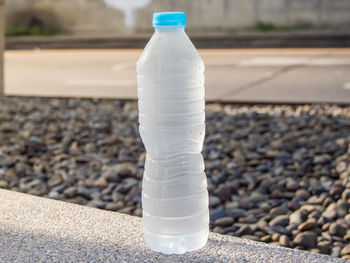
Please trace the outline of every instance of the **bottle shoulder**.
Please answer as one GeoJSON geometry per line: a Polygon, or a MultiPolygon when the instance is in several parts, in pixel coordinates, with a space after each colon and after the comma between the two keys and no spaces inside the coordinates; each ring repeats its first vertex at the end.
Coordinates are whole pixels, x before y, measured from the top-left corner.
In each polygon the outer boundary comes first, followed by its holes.
{"type": "Polygon", "coordinates": [[[137,63],[137,72],[140,74],[189,74],[204,73],[204,64],[198,52],[189,38],[183,30],[182,32],[168,33],[163,33],[155,32],[146,46],[137,63]]]}

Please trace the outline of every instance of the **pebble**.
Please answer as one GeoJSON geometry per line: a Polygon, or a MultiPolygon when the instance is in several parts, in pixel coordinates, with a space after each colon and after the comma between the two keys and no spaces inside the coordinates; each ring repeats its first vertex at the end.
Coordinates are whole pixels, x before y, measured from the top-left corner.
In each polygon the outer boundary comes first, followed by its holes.
{"type": "Polygon", "coordinates": [[[262,229],[263,229],[268,225],[266,221],[265,220],[261,220],[257,222],[257,226],[262,229]]]}
{"type": "Polygon", "coordinates": [[[66,188],[63,192],[63,193],[67,198],[71,198],[75,196],[77,193],[77,188],[73,186],[66,188]]]}
{"type": "Polygon", "coordinates": [[[334,207],[335,207],[335,204],[330,204],[334,206],[330,207],[332,206],[327,207],[327,208],[322,214],[323,217],[329,219],[327,220],[332,220],[336,218],[337,217],[337,213],[334,207]]]}
{"type": "Polygon", "coordinates": [[[287,226],[289,223],[289,216],[287,215],[280,215],[276,217],[269,222],[269,226],[287,226]]]}
{"type": "Polygon", "coordinates": [[[266,235],[264,236],[260,239],[262,242],[270,243],[272,240],[271,235],[266,235]]]}
{"type": "Polygon", "coordinates": [[[119,178],[128,177],[132,177],[136,175],[136,168],[134,164],[130,163],[120,163],[122,164],[117,164],[113,166],[109,167],[107,167],[105,171],[102,173],[102,177],[103,177],[109,182],[117,182],[121,179],[119,178]]]}
{"type": "Polygon", "coordinates": [[[282,246],[286,247],[290,247],[290,242],[291,242],[290,238],[286,235],[281,235],[279,238],[279,244],[282,246]]]}
{"type": "Polygon", "coordinates": [[[304,189],[298,189],[295,194],[295,196],[301,199],[302,200],[306,200],[311,197],[310,196],[310,195],[308,191],[304,189]]]}
{"type": "Polygon", "coordinates": [[[267,197],[264,195],[258,192],[252,192],[252,193],[249,198],[249,202],[256,203],[256,202],[260,202],[266,200],[267,197]]]}
{"type": "Polygon", "coordinates": [[[325,254],[329,254],[331,248],[331,244],[330,241],[320,241],[322,242],[318,242],[317,247],[319,249],[320,253],[325,254]]]}
{"type": "Polygon", "coordinates": [[[331,224],[330,223],[329,232],[332,235],[334,235],[342,237],[346,234],[347,228],[348,227],[344,224],[339,223],[335,222],[331,224]]]}
{"type": "Polygon", "coordinates": [[[279,241],[280,237],[280,234],[276,233],[275,233],[273,234],[272,234],[271,238],[273,242],[275,242],[279,241]]]}
{"type": "Polygon", "coordinates": [[[323,231],[327,231],[328,230],[331,223],[332,222],[327,222],[329,223],[326,223],[322,225],[322,229],[323,231]]]}
{"type": "Polygon", "coordinates": [[[132,214],[132,213],[135,209],[135,207],[133,206],[127,206],[123,208],[118,211],[118,212],[128,214],[132,214]]]}
{"type": "Polygon", "coordinates": [[[133,213],[134,213],[135,216],[137,216],[141,217],[142,215],[142,209],[140,208],[136,208],[133,213]]]}
{"type": "Polygon", "coordinates": [[[217,195],[222,202],[228,201],[230,199],[231,195],[231,189],[227,186],[224,185],[220,185],[217,190],[217,195]]]}
{"type": "Polygon", "coordinates": [[[331,255],[333,257],[340,257],[341,255],[341,250],[343,250],[339,247],[333,247],[331,250],[330,256],[331,255]]]}
{"type": "Polygon", "coordinates": [[[329,162],[330,160],[330,156],[328,155],[318,155],[320,156],[315,156],[313,161],[315,165],[316,164],[325,164],[329,162]]]}
{"type": "Polygon", "coordinates": [[[270,226],[267,228],[266,229],[270,230],[272,232],[282,234],[290,235],[292,233],[285,227],[281,226],[277,225],[278,226],[270,226]]]}
{"type": "Polygon", "coordinates": [[[0,188],[5,188],[5,190],[8,186],[8,182],[4,180],[0,180],[0,188]]]}
{"type": "Polygon", "coordinates": [[[286,189],[290,191],[294,191],[298,189],[299,185],[297,181],[291,178],[288,178],[286,184],[286,189]]]}
{"type": "Polygon", "coordinates": [[[350,241],[350,230],[347,230],[347,231],[343,238],[345,239],[343,240],[350,241]]]}
{"type": "Polygon", "coordinates": [[[221,201],[217,196],[211,195],[209,197],[209,206],[211,207],[215,207],[221,204],[221,201]]]}
{"type": "Polygon", "coordinates": [[[347,215],[350,208],[350,203],[342,200],[338,200],[336,204],[332,207],[335,211],[338,217],[341,218],[345,217],[347,215]]]}
{"type": "Polygon", "coordinates": [[[341,250],[341,254],[342,256],[349,255],[350,255],[350,245],[349,244],[347,245],[341,250]]]}
{"type": "Polygon", "coordinates": [[[220,218],[214,221],[214,226],[224,227],[229,226],[233,224],[234,220],[232,217],[222,217],[224,218],[220,218]]]}
{"type": "Polygon", "coordinates": [[[87,203],[87,205],[91,207],[100,208],[100,209],[105,208],[105,203],[103,201],[97,200],[93,200],[87,203]]]}
{"type": "Polygon", "coordinates": [[[237,219],[241,217],[244,217],[246,214],[246,210],[237,208],[237,209],[226,210],[228,215],[235,219],[237,219]]]}
{"type": "Polygon", "coordinates": [[[211,220],[215,221],[216,220],[220,218],[226,217],[227,215],[226,211],[225,210],[224,205],[223,207],[222,205],[214,209],[210,210],[210,216],[211,220]]]}
{"type": "Polygon", "coordinates": [[[329,190],[330,195],[334,196],[338,196],[342,195],[342,194],[344,190],[344,188],[340,185],[335,185],[331,187],[330,192],[329,190]]]}
{"type": "Polygon", "coordinates": [[[112,194],[112,200],[115,202],[121,201],[125,199],[125,195],[122,194],[116,191],[115,190],[112,194]]]}
{"type": "Polygon", "coordinates": [[[350,198],[350,189],[345,189],[342,194],[342,197],[341,197],[344,201],[348,201],[350,198]]]}
{"type": "Polygon", "coordinates": [[[118,185],[115,190],[116,191],[120,193],[125,195],[126,194],[134,187],[137,186],[138,182],[138,180],[134,178],[126,178],[119,184],[118,185]]]}
{"type": "Polygon", "coordinates": [[[316,221],[315,219],[308,219],[308,220],[299,225],[297,229],[302,232],[303,231],[310,230],[317,226],[316,221]]]}
{"type": "Polygon", "coordinates": [[[269,213],[271,216],[275,216],[282,215],[286,214],[288,211],[286,208],[282,207],[279,206],[279,207],[272,208],[269,213]]]}
{"type": "Polygon", "coordinates": [[[121,209],[122,207],[123,209],[124,204],[122,203],[116,202],[118,203],[110,202],[106,204],[105,208],[106,210],[117,211],[121,209]]]}
{"type": "Polygon", "coordinates": [[[100,178],[93,182],[93,185],[96,187],[100,188],[104,188],[108,186],[108,183],[105,177],[100,177],[100,178]]]}
{"type": "Polygon", "coordinates": [[[50,193],[49,191],[48,197],[54,199],[61,199],[61,197],[59,193],[55,191],[51,191],[50,193]]]}
{"type": "Polygon", "coordinates": [[[253,233],[253,232],[249,225],[244,225],[240,227],[236,232],[239,236],[248,235],[253,233]]]}
{"type": "Polygon", "coordinates": [[[276,158],[280,161],[284,163],[291,163],[293,159],[292,155],[286,152],[282,152],[278,154],[276,158]]]}
{"type": "Polygon", "coordinates": [[[298,245],[303,246],[303,247],[308,249],[315,248],[317,244],[317,235],[313,232],[309,231],[305,231],[307,232],[304,232],[297,234],[293,241],[296,245],[298,245]]]}

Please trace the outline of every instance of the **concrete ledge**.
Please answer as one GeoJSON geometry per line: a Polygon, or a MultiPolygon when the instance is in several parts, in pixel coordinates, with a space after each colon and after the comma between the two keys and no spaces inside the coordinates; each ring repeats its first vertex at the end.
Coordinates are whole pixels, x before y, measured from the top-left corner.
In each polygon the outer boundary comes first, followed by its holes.
{"type": "MultiPolygon", "coordinates": [[[[197,48],[312,48],[319,47],[317,48],[333,47],[342,48],[350,46],[350,31],[341,32],[321,31],[287,31],[285,32],[246,32],[227,34],[217,34],[195,35],[190,34],[191,39],[197,48]]],[[[120,48],[139,49],[144,47],[150,38],[151,34],[140,35],[107,37],[62,35],[46,37],[6,37],[6,49],[12,50],[21,49],[32,49],[36,48],[47,49],[116,49],[120,48]]]]}
{"type": "Polygon", "coordinates": [[[328,256],[289,249],[212,233],[206,246],[198,251],[179,256],[175,255],[169,256],[155,253],[148,249],[143,241],[141,219],[118,213],[106,211],[68,203],[0,189],[0,262],[275,262],[313,262],[317,263],[326,262],[346,262],[345,260],[332,258],[328,256]]]}

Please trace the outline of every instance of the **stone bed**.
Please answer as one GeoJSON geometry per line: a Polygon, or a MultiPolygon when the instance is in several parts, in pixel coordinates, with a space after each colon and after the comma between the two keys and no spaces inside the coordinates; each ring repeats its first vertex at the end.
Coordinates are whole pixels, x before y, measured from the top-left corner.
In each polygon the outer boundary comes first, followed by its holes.
{"type": "MultiPolygon", "coordinates": [[[[207,130],[203,153],[205,159],[210,197],[211,228],[214,232],[299,249],[350,259],[350,182],[349,178],[350,166],[350,107],[319,105],[286,106],[282,105],[235,105],[207,104],[207,130]]],[[[133,215],[141,216],[140,192],[145,152],[138,134],[138,116],[136,101],[26,98],[14,97],[0,97],[0,188],[8,189],[133,215]]]]}

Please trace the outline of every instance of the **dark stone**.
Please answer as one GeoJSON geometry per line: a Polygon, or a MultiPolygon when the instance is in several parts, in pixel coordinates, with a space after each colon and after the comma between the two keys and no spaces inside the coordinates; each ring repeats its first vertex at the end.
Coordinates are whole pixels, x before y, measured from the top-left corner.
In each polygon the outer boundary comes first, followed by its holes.
{"type": "Polygon", "coordinates": [[[231,196],[231,191],[230,187],[227,186],[222,184],[222,186],[221,184],[217,190],[217,194],[221,201],[224,202],[230,200],[231,196]]]}
{"type": "Polygon", "coordinates": [[[220,218],[214,221],[214,226],[218,226],[222,227],[231,226],[233,224],[234,220],[232,217],[222,217],[224,218],[220,218]]]}
{"type": "Polygon", "coordinates": [[[238,229],[236,233],[240,236],[252,234],[253,232],[249,225],[244,225],[242,226],[238,229]]]}
{"type": "Polygon", "coordinates": [[[287,215],[280,215],[276,217],[269,222],[269,226],[287,226],[289,223],[289,216],[287,215]]]}
{"type": "Polygon", "coordinates": [[[307,249],[315,248],[317,245],[317,235],[313,232],[309,231],[305,231],[307,232],[304,232],[297,234],[293,241],[296,245],[299,245],[307,249]]]}
{"type": "Polygon", "coordinates": [[[330,195],[335,196],[341,196],[342,193],[344,189],[341,185],[335,185],[331,187],[330,192],[329,190],[330,195]]]}
{"type": "Polygon", "coordinates": [[[291,231],[289,231],[286,227],[280,226],[270,226],[266,228],[270,230],[269,233],[277,233],[287,235],[289,235],[287,236],[291,235],[291,231]]]}
{"type": "Polygon", "coordinates": [[[329,228],[329,233],[332,235],[334,235],[342,237],[346,234],[346,232],[348,229],[345,224],[342,224],[340,223],[335,222],[331,224],[329,228]]]}
{"type": "Polygon", "coordinates": [[[215,207],[221,204],[221,201],[217,196],[211,195],[209,197],[209,206],[211,207],[215,207]]]}
{"type": "Polygon", "coordinates": [[[309,192],[307,190],[303,189],[300,189],[296,191],[295,196],[300,198],[302,200],[307,200],[310,196],[309,192]]]}
{"type": "Polygon", "coordinates": [[[282,152],[278,154],[276,158],[283,163],[292,163],[293,159],[292,155],[286,152],[282,152]]]}
{"type": "Polygon", "coordinates": [[[216,220],[220,218],[226,217],[227,215],[225,209],[223,205],[222,205],[215,209],[212,209],[210,212],[210,216],[211,220],[215,221],[216,220]]]}
{"type": "Polygon", "coordinates": [[[246,213],[246,210],[237,208],[238,209],[235,209],[227,210],[227,214],[232,217],[235,218],[237,218],[244,217],[246,213]]]}

